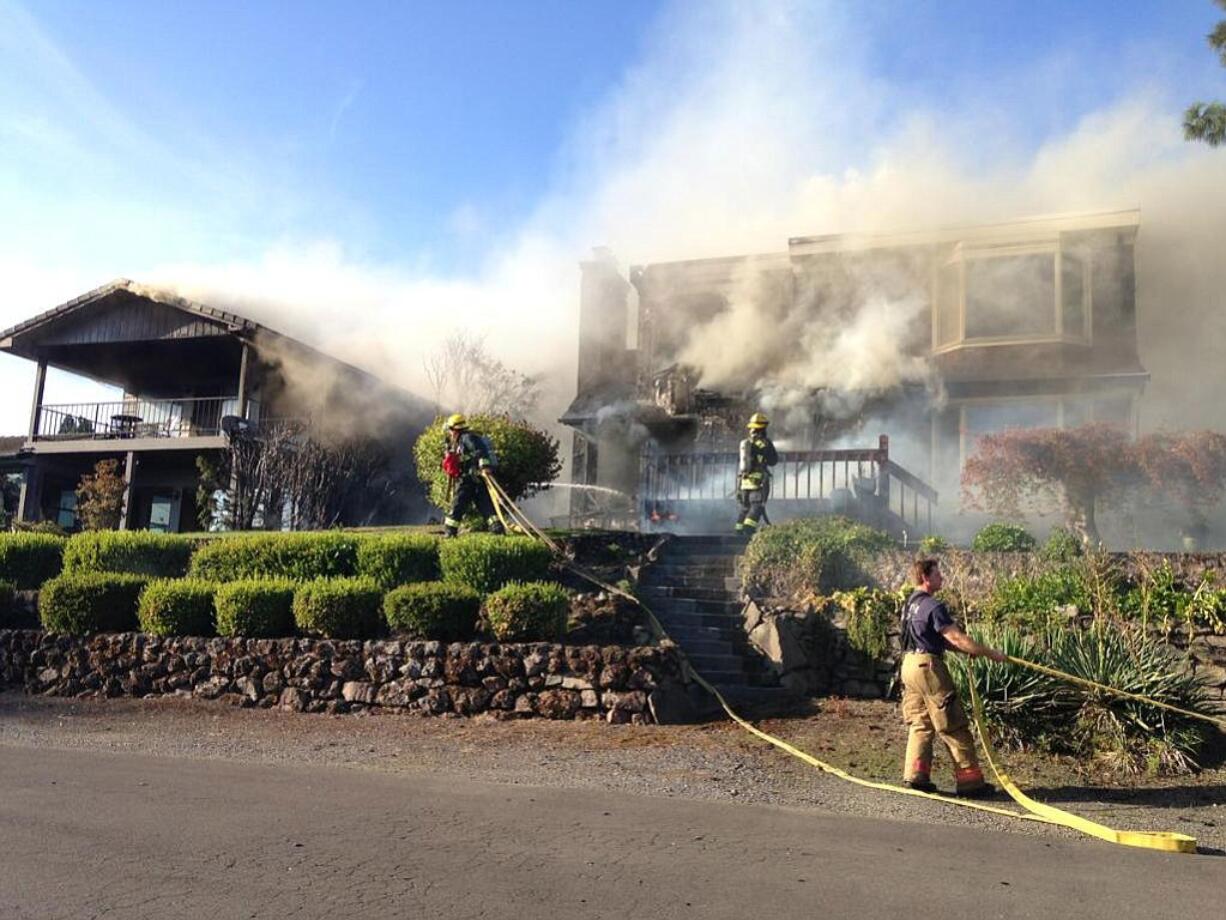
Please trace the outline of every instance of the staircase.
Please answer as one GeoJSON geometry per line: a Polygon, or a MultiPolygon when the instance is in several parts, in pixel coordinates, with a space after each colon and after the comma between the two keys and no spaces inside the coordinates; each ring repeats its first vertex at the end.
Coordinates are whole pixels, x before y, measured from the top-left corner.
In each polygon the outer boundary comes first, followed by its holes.
{"type": "Polygon", "coordinates": [[[740,582],[735,569],[748,540],[733,536],[677,536],[660,548],[656,563],[644,568],[640,583],[640,595],[698,672],[721,690],[761,685],[768,679],[751,649],[742,625],[740,582]]]}

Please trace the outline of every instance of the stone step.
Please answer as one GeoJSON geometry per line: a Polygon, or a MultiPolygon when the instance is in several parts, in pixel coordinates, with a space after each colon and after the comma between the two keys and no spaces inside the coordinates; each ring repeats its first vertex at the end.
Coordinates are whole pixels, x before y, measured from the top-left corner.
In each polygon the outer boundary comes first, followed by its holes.
{"type": "Polygon", "coordinates": [[[654,599],[654,603],[649,601],[648,605],[657,616],[664,614],[681,613],[705,613],[740,616],[742,605],[738,600],[705,600],[667,596],[654,599]]]}
{"type": "Polygon", "coordinates": [[[739,625],[726,627],[689,626],[675,624],[663,624],[670,637],[680,645],[683,649],[688,647],[688,643],[694,642],[717,641],[723,643],[729,643],[738,648],[743,648],[747,646],[747,638],[739,625]]]}
{"type": "Polygon", "coordinates": [[[709,639],[689,638],[683,639],[673,636],[687,656],[735,656],[737,652],[737,646],[733,641],[722,639],[709,639]]]}
{"type": "Polygon", "coordinates": [[[749,682],[747,675],[741,670],[733,671],[699,671],[705,679],[722,691],[727,687],[747,687],[749,682]]]}
{"type": "Polygon", "coordinates": [[[715,554],[711,553],[685,550],[671,551],[664,549],[657,555],[657,563],[666,565],[720,567],[727,569],[734,569],[740,560],[740,554],[715,554]]]}
{"type": "Polygon", "coordinates": [[[692,666],[705,676],[709,672],[713,673],[734,672],[745,672],[745,661],[742,656],[732,655],[721,655],[691,654],[687,651],[687,656],[692,666]]]}
{"type": "Polygon", "coordinates": [[[729,603],[739,603],[739,592],[729,591],[723,588],[688,586],[648,585],[640,588],[640,593],[644,600],[652,599],[657,600],[669,598],[724,602],[729,603]]]}
{"type": "MultiPolygon", "coordinates": [[[[639,583],[640,588],[655,587],[692,588],[711,590],[727,591],[730,580],[726,576],[712,575],[692,577],[668,577],[653,576],[646,573],[639,583]]],[[[739,585],[738,581],[732,580],[733,583],[739,585]]]]}
{"type": "Polygon", "coordinates": [[[742,550],[748,543],[750,538],[744,535],[732,534],[706,534],[704,535],[681,535],[675,536],[665,545],[670,546],[736,546],[742,550]]]}
{"type": "Polygon", "coordinates": [[[724,614],[687,612],[673,612],[663,613],[658,610],[652,610],[667,631],[671,632],[675,628],[698,627],[710,627],[730,631],[743,630],[740,615],[731,616],[724,614]]]}

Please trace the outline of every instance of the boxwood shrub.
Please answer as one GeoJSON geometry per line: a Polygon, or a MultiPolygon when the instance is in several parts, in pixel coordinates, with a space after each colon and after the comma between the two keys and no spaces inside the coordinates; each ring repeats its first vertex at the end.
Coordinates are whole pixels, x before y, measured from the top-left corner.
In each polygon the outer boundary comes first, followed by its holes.
{"type": "Polygon", "coordinates": [[[442,542],[438,556],[444,581],[465,585],[483,594],[493,592],[510,582],[525,582],[543,580],[548,576],[551,554],[548,548],[529,537],[473,534],[442,542]]]}
{"type": "Polygon", "coordinates": [[[287,579],[246,579],[218,585],[214,598],[217,632],[224,636],[240,636],[264,638],[277,638],[291,636],[296,632],[293,609],[295,584],[287,579]]]}
{"type": "Polygon", "coordinates": [[[335,532],[316,533],[250,533],[221,537],[205,543],[193,556],[190,571],[192,576],[220,582],[249,578],[288,578],[296,581],[353,576],[357,570],[357,548],[361,538],[354,535],[335,532]]]}
{"type": "Polygon", "coordinates": [[[385,590],[412,583],[434,581],[440,577],[439,558],[439,538],[426,534],[389,534],[362,538],[357,550],[357,574],[371,578],[385,590]]]}
{"type": "Polygon", "coordinates": [[[974,537],[970,548],[977,552],[1029,552],[1036,548],[1036,539],[1021,526],[1000,522],[985,525],[974,537]]]}
{"type": "Polygon", "coordinates": [[[339,579],[320,579],[302,584],[295,591],[293,602],[293,615],[298,628],[304,633],[342,639],[364,639],[377,636],[385,630],[381,606],[382,593],[373,580],[366,578],[339,579]]]}
{"type": "Polygon", "coordinates": [[[498,640],[509,642],[544,640],[556,640],[566,632],[569,604],[569,593],[558,584],[546,582],[510,583],[484,599],[484,613],[491,630],[498,640]]]}
{"type": "Polygon", "coordinates": [[[142,531],[99,531],[78,533],[69,539],[64,549],[63,566],[65,572],[106,572],[139,574],[159,578],[180,578],[186,573],[195,542],[190,538],[179,535],[142,531]]]}
{"type": "Polygon", "coordinates": [[[45,581],[60,575],[65,544],[63,537],[39,533],[17,532],[13,533],[0,533],[0,579],[13,583],[18,590],[38,590],[45,581]]]}
{"type": "Polygon", "coordinates": [[[140,575],[108,573],[77,573],[62,575],[48,581],[42,586],[38,603],[40,619],[45,629],[54,633],[82,635],[98,632],[131,631],[137,629],[137,607],[139,596],[149,579],[140,575]]]}
{"type": "Polygon", "coordinates": [[[138,618],[141,631],[157,636],[210,636],[215,634],[214,621],[214,593],[217,587],[212,583],[197,579],[168,579],[150,582],[141,593],[138,604],[138,618]]]}
{"type": "Polygon", "coordinates": [[[442,582],[423,582],[404,585],[391,591],[384,599],[384,614],[390,629],[415,639],[446,641],[467,641],[473,638],[481,604],[481,595],[467,586],[442,582]]]}

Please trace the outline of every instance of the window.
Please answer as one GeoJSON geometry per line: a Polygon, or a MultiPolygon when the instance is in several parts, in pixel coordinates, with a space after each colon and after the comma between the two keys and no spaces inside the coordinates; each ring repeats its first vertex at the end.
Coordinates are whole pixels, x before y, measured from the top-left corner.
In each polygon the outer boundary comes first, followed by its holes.
{"type": "Polygon", "coordinates": [[[1054,260],[1051,254],[1026,255],[967,259],[965,270],[966,338],[1018,337],[1049,336],[1055,332],[1055,308],[1054,260]]]}
{"type": "Polygon", "coordinates": [[[77,521],[77,496],[75,490],[61,490],[56,517],[56,521],[59,526],[67,530],[75,528],[77,521]]]}
{"type": "Polygon", "coordinates": [[[1009,429],[1054,428],[1071,428],[1094,422],[1105,422],[1131,430],[1134,422],[1134,394],[1127,392],[1115,391],[1106,393],[1052,396],[966,402],[960,406],[960,436],[962,461],[974,452],[976,439],[983,434],[997,434],[1009,429]]]}
{"type": "Polygon", "coordinates": [[[1086,254],[1062,248],[1059,241],[1031,245],[970,248],[959,245],[938,273],[933,328],[934,349],[941,350],[968,344],[1012,344],[1036,342],[1088,342],[1090,334],[1090,261],[1086,254]]]}

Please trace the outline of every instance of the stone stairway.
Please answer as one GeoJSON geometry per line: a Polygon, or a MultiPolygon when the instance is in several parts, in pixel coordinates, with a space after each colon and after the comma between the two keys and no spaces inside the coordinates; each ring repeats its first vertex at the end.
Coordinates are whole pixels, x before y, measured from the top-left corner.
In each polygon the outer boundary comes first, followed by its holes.
{"type": "Polygon", "coordinates": [[[736,566],[748,540],[733,536],[677,536],[660,548],[656,562],[643,570],[639,588],[640,594],[669,634],[685,652],[693,667],[719,688],[745,688],[766,682],[766,677],[755,654],[750,649],[742,624],[742,598],[736,566]]]}

